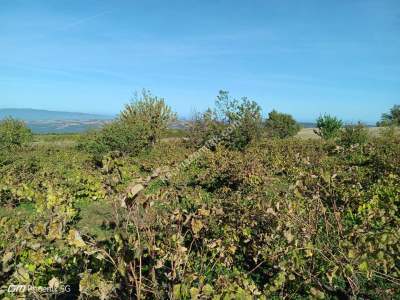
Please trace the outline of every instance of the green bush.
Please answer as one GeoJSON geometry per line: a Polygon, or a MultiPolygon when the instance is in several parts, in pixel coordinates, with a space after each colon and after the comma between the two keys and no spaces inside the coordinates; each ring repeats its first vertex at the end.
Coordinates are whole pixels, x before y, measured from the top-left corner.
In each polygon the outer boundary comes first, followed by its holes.
{"type": "Polygon", "coordinates": [[[341,130],[343,123],[342,121],[335,117],[328,115],[322,115],[324,116],[320,116],[317,120],[317,126],[318,130],[314,130],[315,133],[322,138],[326,140],[330,140],[336,138],[339,134],[341,130]]]}
{"type": "Polygon", "coordinates": [[[101,161],[102,156],[111,151],[118,151],[124,154],[134,155],[153,146],[167,129],[168,124],[175,119],[175,115],[162,99],[151,95],[149,91],[143,90],[141,96],[136,95],[134,101],[126,105],[124,110],[120,114],[118,118],[110,123],[105,125],[100,131],[90,132],[78,144],[78,148],[83,149],[92,154],[96,161],[101,161]]]}
{"type": "Polygon", "coordinates": [[[346,125],[342,131],[340,133],[339,138],[339,142],[341,145],[349,147],[349,146],[357,144],[360,145],[365,144],[368,140],[369,133],[368,132],[368,128],[359,122],[357,125],[346,125]]]}
{"type": "Polygon", "coordinates": [[[166,104],[164,99],[152,95],[150,91],[144,89],[141,94],[142,95],[136,94],[132,102],[126,105],[123,111],[121,112],[119,117],[122,123],[126,124],[129,128],[134,128],[138,127],[142,132],[141,134],[142,138],[146,139],[150,145],[154,145],[166,130],[169,124],[176,119],[176,114],[172,112],[171,108],[166,104]]]}
{"type": "Polygon", "coordinates": [[[10,118],[0,121],[0,150],[4,149],[8,149],[16,147],[20,147],[25,145],[31,141],[33,136],[31,131],[24,122],[10,118]]]}
{"type": "Polygon", "coordinates": [[[208,141],[214,137],[220,135],[224,127],[223,123],[218,121],[217,120],[214,110],[208,109],[202,113],[195,113],[192,119],[190,128],[189,129],[188,141],[190,145],[196,148],[200,148],[202,146],[208,141]]]}
{"type": "Polygon", "coordinates": [[[78,144],[78,148],[86,151],[94,156],[95,160],[101,161],[102,157],[107,153],[113,151],[118,151],[124,154],[134,155],[150,146],[148,140],[141,137],[143,128],[137,125],[135,126],[131,126],[119,120],[117,120],[107,124],[99,131],[90,132],[84,137],[81,140],[78,144]]]}
{"type": "Polygon", "coordinates": [[[274,110],[269,113],[268,119],[265,122],[266,132],[267,130],[267,136],[277,138],[285,138],[295,136],[300,130],[300,126],[294,119],[291,115],[278,112],[274,110]]]}
{"type": "Polygon", "coordinates": [[[230,97],[228,91],[220,91],[217,97],[214,110],[208,109],[205,113],[196,115],[193,122],[191,130],[190,139],[191,143],[195,145],[200,146],[214,137],[218,138],[222,135],[221,143],[227,147],[233,149],[243,150],[251,141],[257,140],[261,137],[262,129],[262,123],[261,108],[256,102],[244,97],[237,99],[230,97]]]}

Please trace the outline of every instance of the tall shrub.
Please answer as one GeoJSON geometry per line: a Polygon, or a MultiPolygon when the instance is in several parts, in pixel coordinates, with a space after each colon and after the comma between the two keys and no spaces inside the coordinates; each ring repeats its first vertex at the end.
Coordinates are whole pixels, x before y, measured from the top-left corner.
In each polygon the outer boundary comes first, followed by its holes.
{"type": "Polygon", "coordinates": [[[349,146],[357,144],[360,145],[364,144],[367,142],[369,134],[368,129],[365,125],[359,123],[355,125],[347,125],[345,126],[343,131],[341,131],[339,141],[341,145],[349,147],[349,146]]]}
{"type": "Polygon", "coordinates": [[[315,133],[322,138],[326,140],[330,140],[336,138],[339,134],[343,125],[343,122],[339,119],[333,116],[324,114],[326,115],[320,116],[317,120],[317,126],[318,130],[314,130],[315,133]]]}
{"type": "Polygon", "coordinates": [[[265,122],[266,132],[269,137],[281,138],[285,138],[295,136],[299,131],[301,127],[296,121],[290,114],[281,113],[274,110],[269,113],[268,119],[265,122]]]}
{"type": "Polygon", "coordinates": [[[86,150],[94,156],[96,160],[100,160],[103,155],[111,151],[118,151],[124,154],[136,154],[145,149],[152,147],[160,138],[162,134],[167,128],[170,122],[174,120],[175,116],[170,107],[165,103],[164,99],[153,96],[148,90],[143,90],[140,97],[138,94],[131,103],[127,104],[116,120],[104,126],[100,131],[89,133],[78,147],[86,150]]]}
{"type": "Polygon", "coordinates": [[[30,142],[33,136],[31,131],[26,125],[23,121],[17,120],[12,118],[8,118],[0,121],[0,150],[8,148],[20,147],[30,142]]]}
{"type": "Polygon", "coordinates": [[[120,120],[130,128],[140,127],[142,131],[142,136],[148,140],[149,144],[154,145],[160,138],[163,131],[167,129],[168,126],[176,117],[175,113],[173,113],[170,107],[166,104],[164,99],[153,95],[147,90],[142,90],[141,94],[136,94],[132,102],[126,105],[124,109],[120,114],[120,120]]]}
{"type": "Polygon", "coordinates": [[[222,143],[229,148],[241,150],[252,141],[260,138],[262,131],[262,121],[261,108],[256,102],[245,97],[240,99],[232,98],[227,91],[220,91],[215,102],[215,109],[208,109],[205,113],[197,115],[192,125],[190,140],[196,145],[200,146],[205,143],[208,139],[221,134],[223,130],[229,128],[229,133],[223,139],[222,143]]]}

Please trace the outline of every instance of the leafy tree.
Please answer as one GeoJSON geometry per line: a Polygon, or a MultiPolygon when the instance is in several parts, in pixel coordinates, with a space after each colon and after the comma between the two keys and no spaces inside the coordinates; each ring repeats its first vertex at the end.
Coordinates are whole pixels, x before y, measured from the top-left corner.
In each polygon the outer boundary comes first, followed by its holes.
{"type": "Polygon", "coordinates": [[[246,97],[240,99],[230,98],[228,91],[220,91],[216,101],[216,109],[215,113],[219,120],[221,122],[232,129],[226,137],[226,143],[229,148],[242,149],[252,141],[260,138],[262,131],[262,122],[261,107],[254,101],[246,97]]]}
{"type": "Polygon", "coordinates": [[[175,118],[175,114],[171,111],[170,107],[165,104],[164,99],[153,96],[148,90],[143,90],[141,96],[135,95],[135,100],[125,106],[125,109],[122,111],[117,119],[110,123],[105,125],[100,131],[91,132],[78,144],[78,148],[83,149],[92,154],[96,161],[101,161],[103,155],[111,151],[118,151],[124,154],[137,154],[141,151],[154,145],[159,139],[171,121],[175,118]]]}
{"type": "Polygon", "coordinates": [[[391,112],[382,114],[381,121],[379,122],[377,122],[377,126],[400,126],[400,105],[394,105],[390,110],[390,111],[391,112]]]}
{"type": "Polygon", "coordinates": [[[271,137],[281,138],[285,138],[295,136],[299,131],[301,127],[294,119],[290,114],[280,113],[274,110],[269,113],[268,119],[265,122],[266,129],[267,131],[267,135],[271,137]]]}
{"type": "Polygon", "coordinates": [[[20,147],[28,143],[32,140],[32,133],[30,129],[26,125],[23,121],[12,119],[14,118],[7,118],[0,122],[0,150],[3,149],[16,147],[20,147]]]}
{"type": "Polygon", "coordinates": [[[193,145],[200,146],[214,137],[220,137],[222,134],[222,143],[229,148],[241,150],[252,141],[260,138],[262,130],[262,123],[261,108],[256,102],[244,97],[237,99],[230,97],[228,91],[220,91],[215,102],[215,110],[209,109],[202,114],[196,114],[191,129],[190,140],[193,145]]]}
{"type": "Polygon", "coordinates": [[[193,116],[189,130],[189,144],[194,147],[198,148],[204,145],[208,141],[214,137],[219,135],[223,128],[223,124],[220,122],[218,122],[214,111],[208,108],[205,112],[201,113],[196,112],[193,116]]]}
{"type": "Polygon", "coordinates": [[[120,120],[128,126],[132,128],[140,127],[142,131],[142,136],[148,140],[149,144],[154,145],[161,135],[167,128],[168,126],[176,117],[175,113],[173,113],[170,107],[165,103],[164,99],[152,95],[150,91],[143,89],[141,95],[136,94],[132,102],[126,105],[124,109],[120,114],[120,120]]]}
{"type": "Polygon", "coordinates": [[[322,138],[326,140],[334,139],[338,136],[343,125],[343,122],[339,119],[333,116],[324,114],[326,115],[320,116],[317,120],[317,126],[318,130],[314,130],[315,133],[322,138]]]}
{"type": "Polygon", "coordinates": [[[341,145],[349,147],[349,146],[357,144],[361,145],[366,143],[368,139],[368,134],[369,136],[368,130],[365,125],[364,125],[359,122],[358,124],[354,125],[346,125],[343,130],[340,134],[340,143],[341,145]]]}

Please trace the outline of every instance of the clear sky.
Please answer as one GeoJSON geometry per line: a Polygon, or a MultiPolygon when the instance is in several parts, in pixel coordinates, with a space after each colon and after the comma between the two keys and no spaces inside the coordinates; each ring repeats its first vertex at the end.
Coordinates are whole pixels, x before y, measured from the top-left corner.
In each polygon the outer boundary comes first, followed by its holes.
{"type": "Polygon", "coordinates": [[[148,88],[155,94],[162,97],[182,116],[189,116],[194,109],[200,111],[211,105],[220,89],[229,90],[234,97],[247,96],[257,101],[266,113],[273,109],[293,114],[299,121],[312,121],[321,113],[329,112],[349,121],[375,122],[383,112],[400,101],[400,0],[333,0],[329,1],[267,0],[181,0],[112,1],[90,0],[0,0],[0,108],[12,107],[75,111],[109,114],[117,113],[137,89],[148,88]]]}

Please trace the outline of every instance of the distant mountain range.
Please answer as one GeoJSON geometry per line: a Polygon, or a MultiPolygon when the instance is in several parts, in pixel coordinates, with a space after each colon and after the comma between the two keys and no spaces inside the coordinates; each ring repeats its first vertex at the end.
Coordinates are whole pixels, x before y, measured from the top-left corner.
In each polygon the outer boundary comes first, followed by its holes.
{"type": "Polygon", "coordinates": [[[4,109],[0,109],[0,119],[3,119],[7,117],[11,117],[23,120],[27,122],[32,121],[38,121],[61,120],[81,120],[79,121],[88,120],[109,120],[113,118],[113,116],[109,116],[103,115],[93,114],[74,112],[54,111],[33,109],[23,109],[8,108],[4,109]]]}
{"type": "Polygon", "coordinates": [[[115,116],[72,112],[54,111],[31,109],[22,109],[8,108],[6,109],[0,109],[0,120],[9,117],[25,121],[34,133],[67,133],[82,132],[89,129],[98,128],[108,121],[112,120],[115,116]]]}

